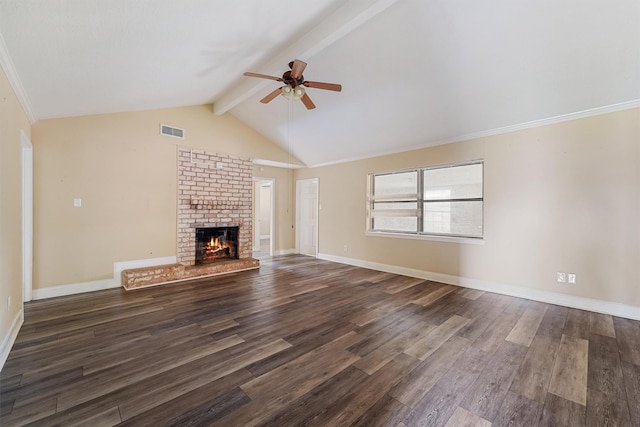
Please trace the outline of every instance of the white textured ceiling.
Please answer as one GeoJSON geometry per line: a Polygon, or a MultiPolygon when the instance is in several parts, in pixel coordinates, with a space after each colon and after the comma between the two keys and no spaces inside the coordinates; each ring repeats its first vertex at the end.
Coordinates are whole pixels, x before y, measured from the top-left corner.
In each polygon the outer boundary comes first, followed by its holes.
{"type": "Polygon", "coordinates": [[[36,119],[209,103],[214,102],[216,113],[229,112],[284,147],[309,166],[427,146],[548,119],[574,115],[587,111],[640,105],[640,0],[497,0],[435,1],[413,0],[319,0],[291,3],[268,0],[171,1],[167,0],[0,0],[0,32],[36,119]],[[310,80],[342,83],[343,93],[308,89],[317,109],[307,112],[299,102],[291,106],[280,96],[266,106],[257,101],[279,85],[272,81],[242,77],[244,70],[279,76],[294,57],[310,63],[303,74],[310,80]]]}

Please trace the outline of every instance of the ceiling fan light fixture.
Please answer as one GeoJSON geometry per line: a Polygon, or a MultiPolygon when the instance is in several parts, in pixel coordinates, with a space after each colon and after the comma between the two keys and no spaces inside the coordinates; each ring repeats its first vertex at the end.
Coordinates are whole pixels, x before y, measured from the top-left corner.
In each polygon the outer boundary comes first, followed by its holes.
{"type": "Polygon", "coordinates": [[[288,99],[291,99],[293,95],[294,90],[293,89],[290,85],[285,85],[281,88],[281,92],[282,96],[288,99]]]}
{"type": "Polygon", "coordinates": [[[304,87],[300,86],[296,86],[294,89],[294,98],[297,100],[301,99],[304,96],[305,92],[305,91],[304,87]]]}
{"type": "Polygon", "coordinates": [[[300,86],[293,87],[290,85],[286,85],[282,87],[281,92],[282,96],[283,96],[288,99],[293,99],[291,98],[298,100],[302,98],[304,96],[305,92],[304,87],[300,86]]]}

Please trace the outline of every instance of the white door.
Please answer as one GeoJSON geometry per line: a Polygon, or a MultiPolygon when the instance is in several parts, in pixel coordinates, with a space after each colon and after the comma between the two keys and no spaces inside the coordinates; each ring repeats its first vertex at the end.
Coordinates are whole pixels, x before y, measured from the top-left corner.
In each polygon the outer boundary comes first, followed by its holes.
{"type": "Polygon", "coordinates": [[[297,252],[304,255],[317,256],[318,244],[318,178],[313,179],[299,180],[296,183],[296,240],[297,252]]]}

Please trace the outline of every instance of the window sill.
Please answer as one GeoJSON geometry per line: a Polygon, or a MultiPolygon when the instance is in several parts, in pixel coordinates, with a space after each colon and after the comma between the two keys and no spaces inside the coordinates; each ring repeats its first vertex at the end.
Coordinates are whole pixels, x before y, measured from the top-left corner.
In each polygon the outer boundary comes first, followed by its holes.
{"type": "Polygon", "coordinates": [[[484,238],[456,237],[429,235],[406,234],[402,233],[380,232],[366,231],[365,236],[392,238],[408,239],[417,240],[424,240],[441,242],[467,244],[484,245],[484,238]]]}

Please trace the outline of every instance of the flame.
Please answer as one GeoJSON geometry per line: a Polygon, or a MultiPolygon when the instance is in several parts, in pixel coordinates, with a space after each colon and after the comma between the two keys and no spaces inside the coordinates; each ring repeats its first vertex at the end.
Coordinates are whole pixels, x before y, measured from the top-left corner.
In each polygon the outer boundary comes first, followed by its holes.
{"type": "Polygon", "coordinates": [[[209,259],[209,260],[221,258],[231,258],[235,257],[233,246],[231,242],[225,240],[222,236],[216,237],[212,236],[208,242],[205,241],[202,248],[202,255],[204,259],[209,259]]]}

